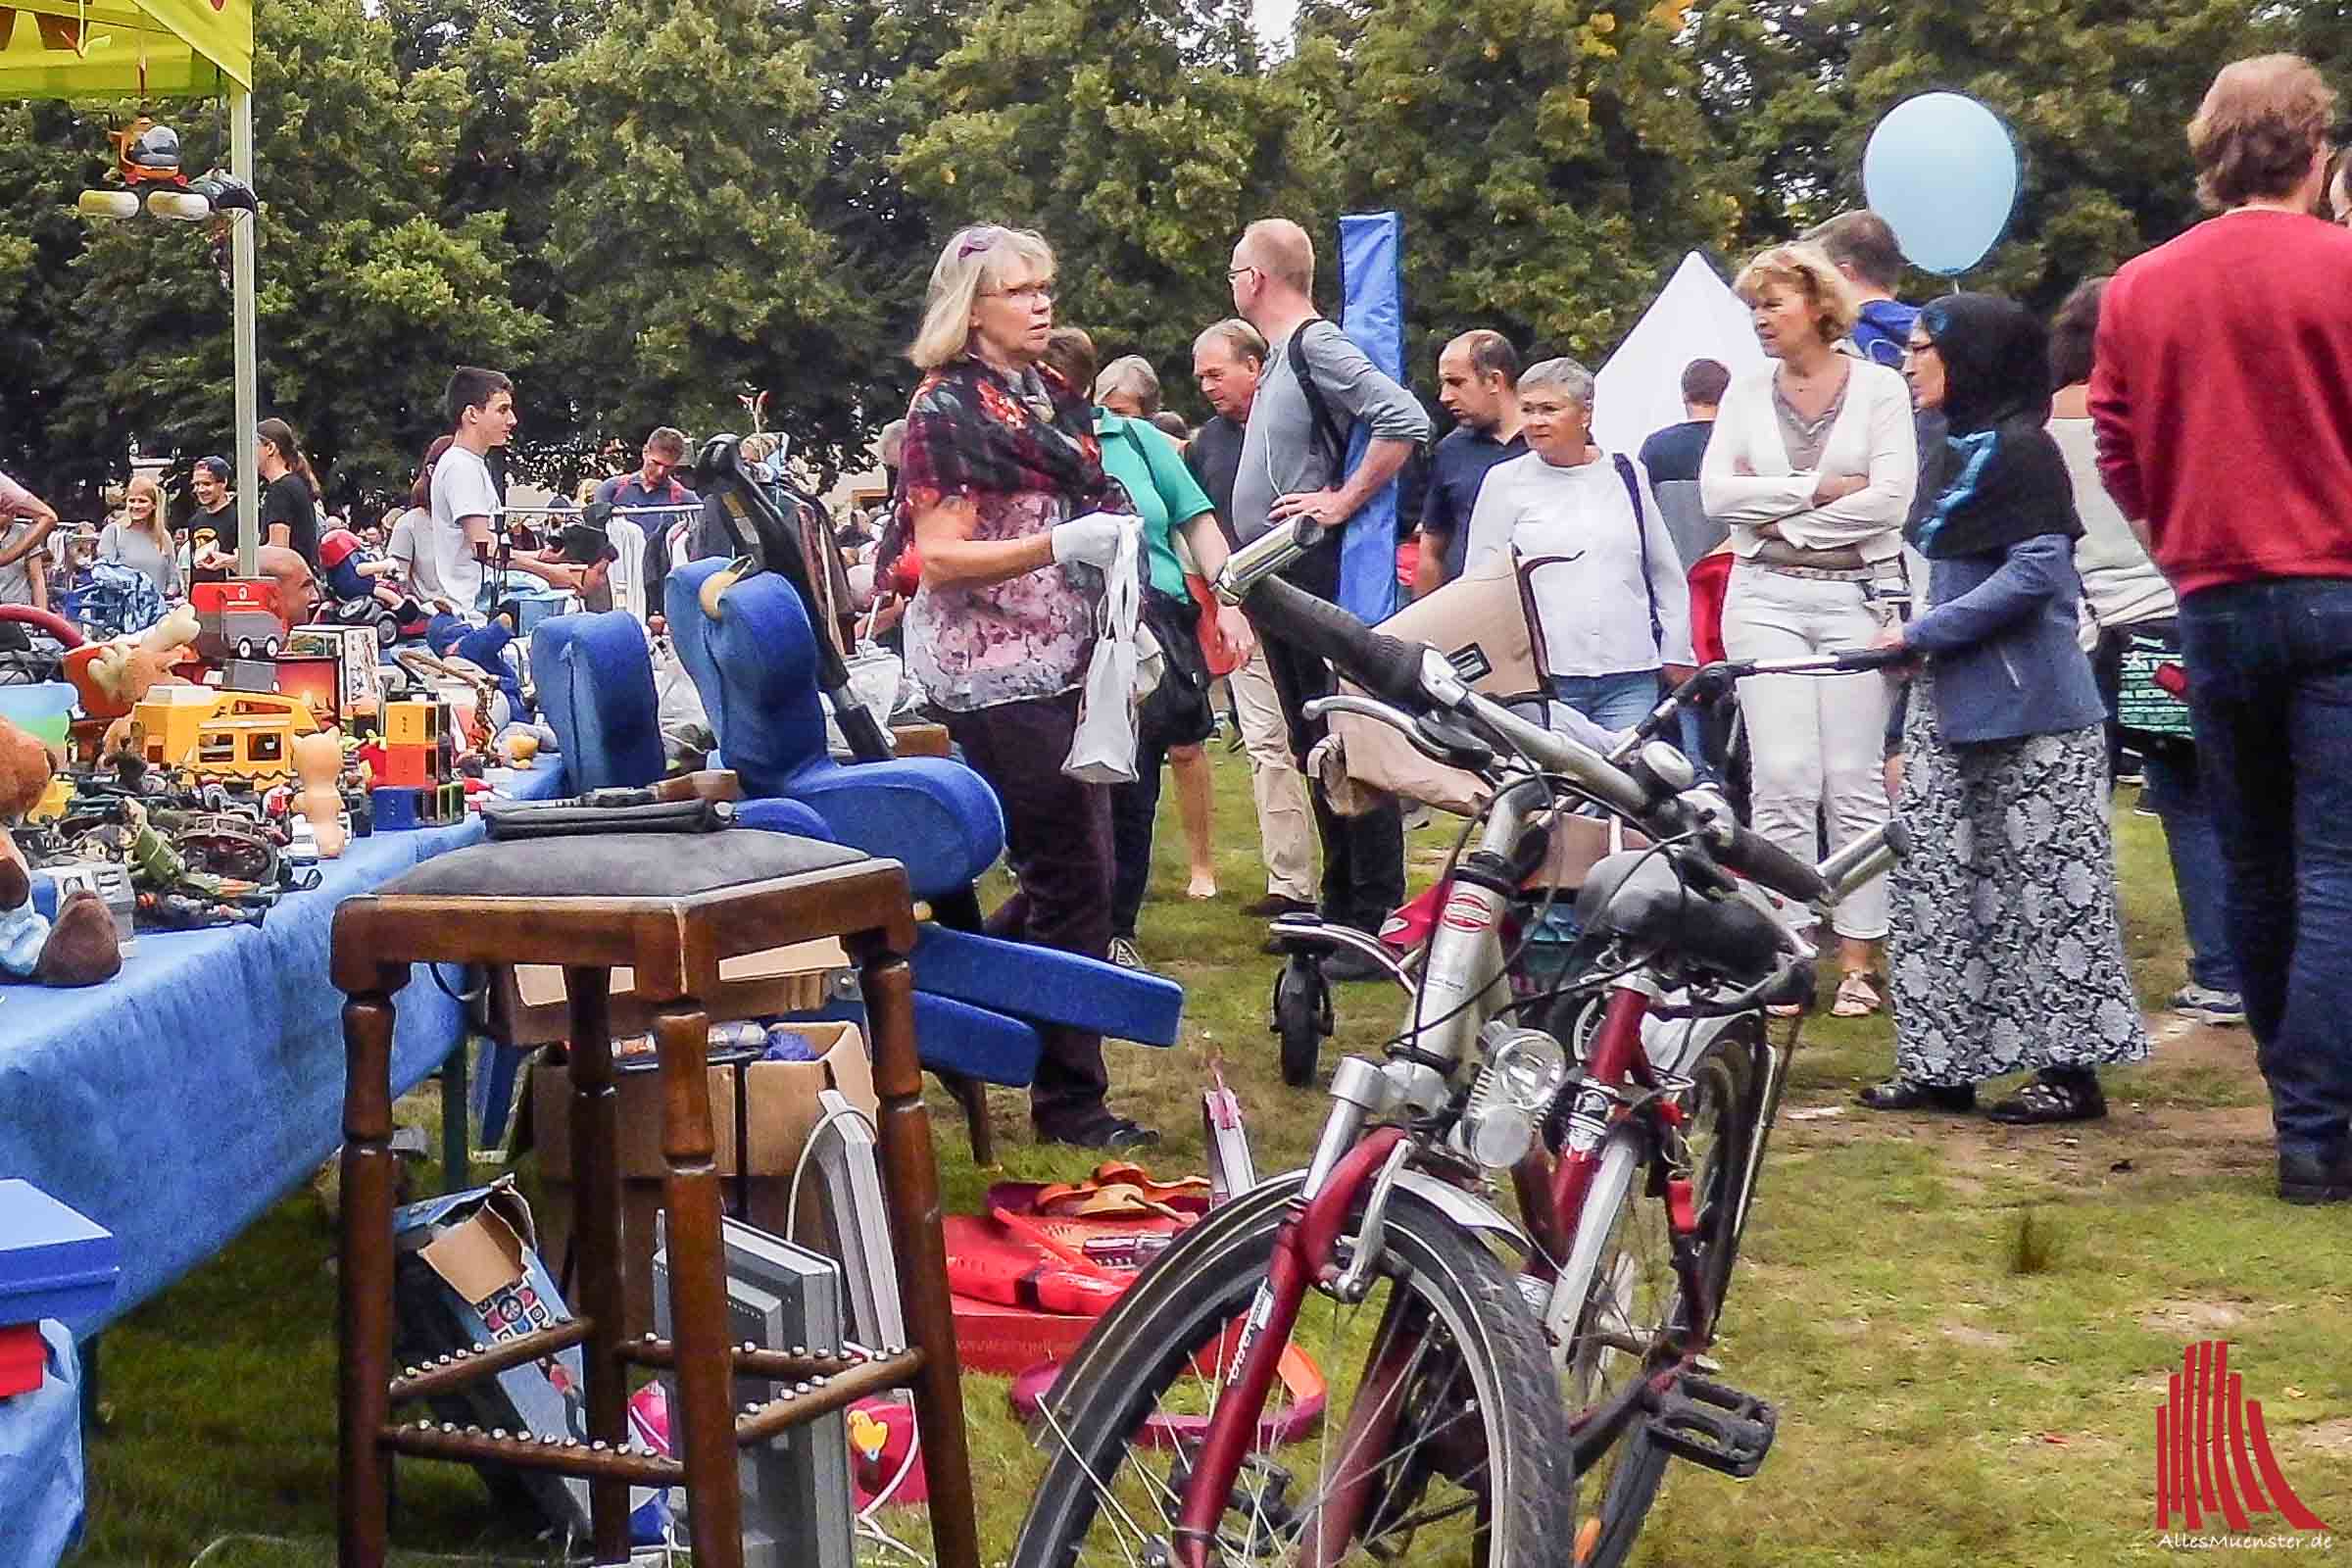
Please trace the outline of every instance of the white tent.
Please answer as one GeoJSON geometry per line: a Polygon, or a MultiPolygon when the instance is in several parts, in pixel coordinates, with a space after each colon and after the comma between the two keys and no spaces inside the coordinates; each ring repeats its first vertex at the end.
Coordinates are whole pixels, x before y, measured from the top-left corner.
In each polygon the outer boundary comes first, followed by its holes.
{"type": "Polygon", "coordinates": [[[1596,374],[1593,439],[1606,450],[1634,455],[1650,433],[1685,419],[1679,384],[1684,368],[1693,359],[1711,358],[1725,365],[1736,378],[1768,364],[1757,344],[1748,312],[1705,259],[1695,252],[1689,254],[1646,312],[1596,374]]]}

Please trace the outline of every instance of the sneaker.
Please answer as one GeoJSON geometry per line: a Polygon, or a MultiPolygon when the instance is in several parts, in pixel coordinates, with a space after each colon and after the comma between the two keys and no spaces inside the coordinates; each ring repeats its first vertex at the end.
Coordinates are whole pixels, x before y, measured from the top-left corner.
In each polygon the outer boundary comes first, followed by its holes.
{"type": "Polygon", "coordinates": [[[2195,1022],[2217,1026],[2241,1026],[2247,1020],[2240,994],[2201,987],[2192,983],[2174,993],[2168,1001],[2168,1008],[2176,1015],[2195,1022]]]}
{"type": "Polygon", "coordinates": [[[1147,967],[1133,938],[1113,937],[1108,944],[1107,960],[1118,967],[1143,972],[1147,967]]]}

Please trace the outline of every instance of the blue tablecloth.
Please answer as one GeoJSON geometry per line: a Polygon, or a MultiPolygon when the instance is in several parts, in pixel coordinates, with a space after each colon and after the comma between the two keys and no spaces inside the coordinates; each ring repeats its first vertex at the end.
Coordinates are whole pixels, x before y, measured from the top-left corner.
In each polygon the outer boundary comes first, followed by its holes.
{"type": "MultiPolygon", "coordinates": [[[[422,860],[480,840],[484,826],[471,814],[463,824],[353,840],[340,859],[320,861],[321,887],[283,898],[261,926],[140,935],[119,977],[101,986],[71,990],[0,985],[0,1176],[22,1176],[113,1232],[123,1247],[118,1295],[102,1314],[70,1326],[87,1338],[214,1254],[339,1147],[344,1069],[339,1004],[326,967],[333,911],[341,900],[378,886],[422,860]]],[[[420,969],[399,998],[393,1087],[403,1092],[438,1067],[460,1036],[459,1006],[420,969]]],[[[548,798],[563,790],[561,763],[548,757],[533,771],[502,777],[503,791],[522,798],[548,798]]]]}
{"type": "Polygon", "coordinates": [[[42,1388],[0,1400],[0,1558],[16,1568],[51,1568],[79,1537],[84,1511],[84,1469],[80,1428],[79,1364],[72,1338],[60,1324],[51,1320],[40,1325],[46,1349],[47,1377],[42,1388]]]}

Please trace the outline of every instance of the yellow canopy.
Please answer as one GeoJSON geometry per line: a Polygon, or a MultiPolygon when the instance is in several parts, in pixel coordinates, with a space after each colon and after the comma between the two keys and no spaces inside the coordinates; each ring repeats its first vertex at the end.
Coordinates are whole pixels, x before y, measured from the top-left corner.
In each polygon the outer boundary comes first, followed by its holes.
{"type": "Polygon", "coordinates": [[[0,99],[207,96],[251,90],[253,50],[252,0],[0,0],[0,99]]]}

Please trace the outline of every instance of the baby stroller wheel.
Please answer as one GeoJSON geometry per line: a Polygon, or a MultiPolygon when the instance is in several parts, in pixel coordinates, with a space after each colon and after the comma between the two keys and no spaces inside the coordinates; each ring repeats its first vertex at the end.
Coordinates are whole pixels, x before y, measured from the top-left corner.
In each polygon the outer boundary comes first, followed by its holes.
{"type": "Polygon", "coordinates": [[[1330,985],[1323,975],[1315,954],[1294,950],[1277,975],[1272,998],[1270,1029],[1279,1039],[1281,1075],[1286,1085],[1298,1089],[1312,1084],[1317,1067],[1321,1041],[1333,1033],[1335,1025],[1330,985]]]}

